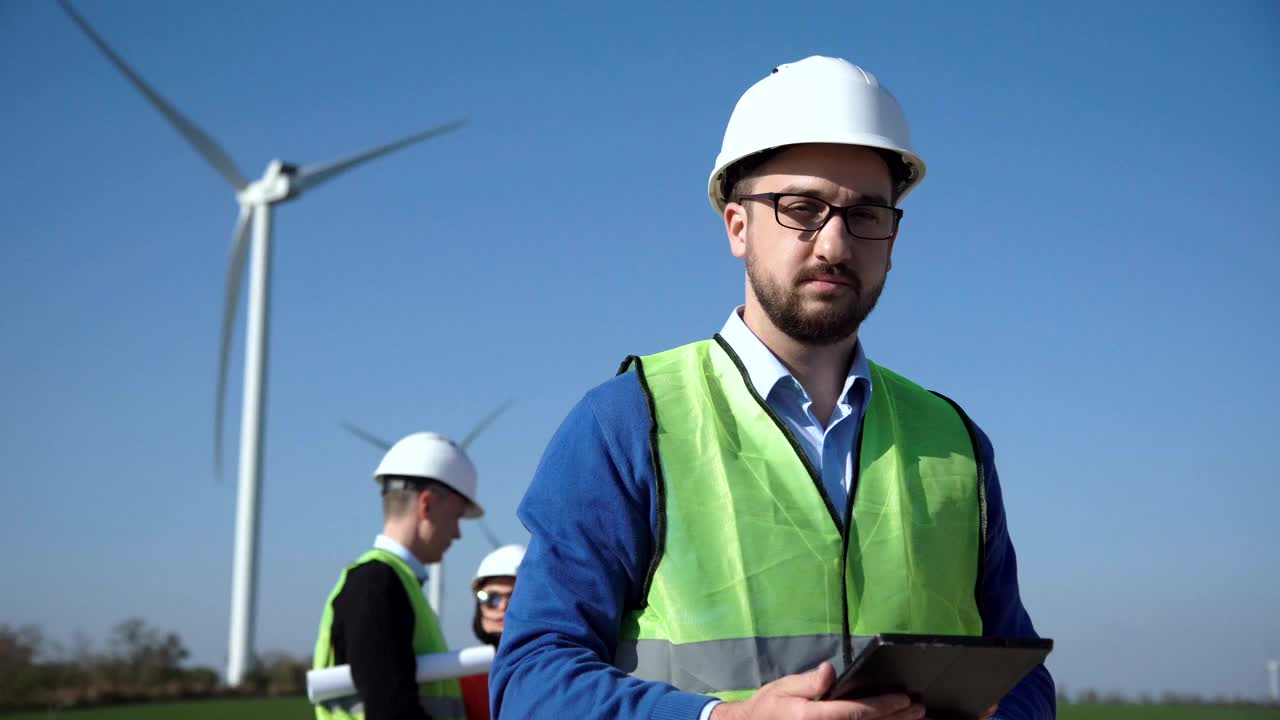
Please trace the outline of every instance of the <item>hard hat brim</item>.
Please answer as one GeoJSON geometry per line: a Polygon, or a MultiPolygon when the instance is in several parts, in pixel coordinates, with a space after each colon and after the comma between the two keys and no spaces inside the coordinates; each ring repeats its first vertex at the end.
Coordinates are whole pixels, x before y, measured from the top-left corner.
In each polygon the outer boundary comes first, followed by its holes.
{"type": "Polygon", "coordinates": [[[858,134],[812,140],[808,139],[798,142],[781,144],[730,158],[721,157],[708,179],[708,194],[712,207],[719,215],[723,215],[729,201],[722,193],[722,184],[726,173],[735,164],[760,152],[772,152],[803,144],[829,144],[848,145],[891,152],[899,156],[912,171],[911,177],[899,187],[895,189],[899,202],[924,179],[926,166],[922,158],[910,150],[897,146],[890,140],[881,136],[858,134]]]}

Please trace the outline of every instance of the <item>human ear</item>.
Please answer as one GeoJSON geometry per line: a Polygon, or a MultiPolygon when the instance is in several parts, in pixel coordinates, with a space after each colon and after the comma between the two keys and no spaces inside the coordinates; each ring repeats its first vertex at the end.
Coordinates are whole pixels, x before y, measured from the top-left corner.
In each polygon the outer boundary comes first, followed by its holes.
{"type": "Polygon", "coordinates": [[[418,520],[425,520],[429,518],[430,509],[435,500],[434,495],[431,490],[423,490],[418,494],[416,504],[416,512],[418,520]]]}
{"type": "Polygon", "coordinates": [[[737,258],[745,258],[746,250],[746,240],[747,210],[742,204],[734,202],[727,205],[723,214],[723,218],[731,252],[737,258]]]}

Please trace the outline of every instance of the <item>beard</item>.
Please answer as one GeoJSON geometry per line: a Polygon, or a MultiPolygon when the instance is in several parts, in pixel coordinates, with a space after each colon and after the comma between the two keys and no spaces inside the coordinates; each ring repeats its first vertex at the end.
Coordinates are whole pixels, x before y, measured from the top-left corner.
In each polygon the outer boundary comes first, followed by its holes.
{"type": "Polygon", "coordinates": [[[845,267],[823,263],[800,272],[791,287],[786,287],[761,270],[753,252],[748,251],[746,257],[746,272],[752,289],[766,315],[777,328],[796,341],[806,345],[822,346],[834,344],[855,335],[863,322],[875,307],[883,287],[883,282],[868,290],[864,289],[859,278],[845,267]],[[804,299],[798,289],[801,283],[821,275],[836,275],[849,283],[849,290],[814,311],[805,311],[804,299]]]}

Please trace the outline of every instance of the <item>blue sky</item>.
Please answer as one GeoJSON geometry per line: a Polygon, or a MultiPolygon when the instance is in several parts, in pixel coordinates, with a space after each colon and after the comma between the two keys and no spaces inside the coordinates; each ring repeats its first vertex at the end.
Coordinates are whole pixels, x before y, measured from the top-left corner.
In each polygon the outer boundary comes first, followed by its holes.
{"type": "MultiPolygon", "coordinates": [[[[704,196],[706,178],[737,95],[775,65],[814,54],[840,55],[875,72],[903,102],[929,175],[908,200],[886,293],[861,335],[871,357],[957,399],[994,439],[1026,603],[1042,634],[1058,639],[1049,667],[1065,687],[1262,695],[1265,658],[1280,657],[1280,577],[1274,557],[1280,476],[1268,459],[1275,450],[1280,187],[1280,14],[1272,3],[806,3],[642,4],[206,3],[82,0],[80,10],[143,75],[227,148],[246,176],[257,177],[270,159],[317,163],[465,114],[471,125],[341,178],[277,212],[257,647],[309,654],[323,600],[342,564],[364,549],[380,526],[373,450],[338,429],[344,417],[391,437],[426,428],[459,435],[505,397],[517,403],[473,448],[491,524],[510,542],[527,538],[513,512],[550,434],[584,390],[610,376],[621,358],[709,336],[742,298],[742,273],[704,196]]],[[[235,208],[230,190],[103,59],[52,2],[0,0],[0,217],[0,455],[5,478],[0,530],[6,561],[0,623],[37,623],[64,640],[76,629],[100,639],[114,622],[135,614],[183,634],[197,661],[221,667],[225,656],[235,496],[234,474],[216,483],[211,466],[213,387],[224,267],[235,208]]],[[[446,558],[448,639],[469,643],[466,583],[487,547],[474,528],[446,558]]],[[[230,438],[238,438],[239,348],[235,350],[230,438]]]]}

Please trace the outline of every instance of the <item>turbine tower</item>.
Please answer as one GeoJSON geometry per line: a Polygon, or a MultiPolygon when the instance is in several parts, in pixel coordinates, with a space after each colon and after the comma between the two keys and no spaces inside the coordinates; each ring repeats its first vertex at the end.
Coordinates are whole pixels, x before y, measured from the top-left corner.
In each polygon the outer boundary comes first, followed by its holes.
{"type": "Polygon", "coordinates": [[[266,376],[271,249],[271,215],[273,206],[313,189],[358,166],[414,144],[459,128],[461,121],[434,127],[327,164],[302,167],[272,159],[261,178],[248,183],[224,149],[144,81],[105,41],[66,0],[59,0],[61,7],[115,67],[234,190],[239,211],[233,234],[226,284],[215,401],[214,452],[215,474],[221,476],[222,436],[228,358],[246,260],[250,262],[237,504],[228,659],[226,682],[238,687],[251,662],[256,598],[260,483],[264,431],[263,410],[266,376]]]}
{"type": "Polygon", "coordinates": [[[1269,678],[1269,692],[1271,703],[1280,703],[1280,660],[1272,659],[1266,662],[1269,678]]]}
{"type": "MultiPolygon", "coordinates": [[[[443,625],[443,573],[440,561],[429,566],[428,591],[428,600],[443,625]]],[[[458,444],[464,450],[495,420],[509,408],[512,402],[509,398],[478,422],[458,444]]],[[[343,420],[342,427],[358,438],[384,451],[390,450],[394,443],[349,422],[343,420]]],[[[482,532],[492,547],[496,549],[503,544],[482,518],[476,518],[482,532]]]]}

